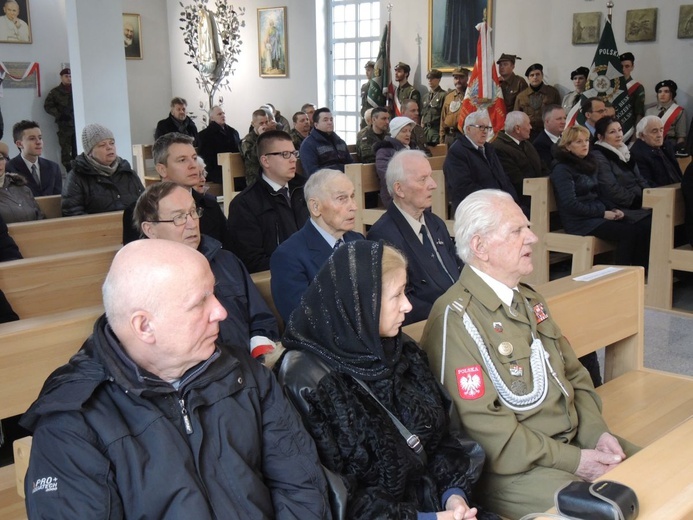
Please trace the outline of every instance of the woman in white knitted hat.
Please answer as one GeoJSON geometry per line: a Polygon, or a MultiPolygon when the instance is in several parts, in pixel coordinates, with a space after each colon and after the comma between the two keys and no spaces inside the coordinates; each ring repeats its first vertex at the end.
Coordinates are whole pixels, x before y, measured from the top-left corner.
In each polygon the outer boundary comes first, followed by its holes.
{"type": "Polygon", "coordinates": [[[83,152],[73,161],[73,169],[68,173],[67,180],[63,187],[62,198],[62,212],[64,216],[98,213],[121,210],[135,202],[144,189],[141,181],[128,162],[117,155],[114,136],[110,130],[99,124],[90,124],[85,127],[82,133],[83,152]]]}
{"type": "Polygon", "coordinates": [[[385,138],[374,146],[376,169],[380,182],[380,196],[384,206],[387,207],[392,199],[387,189],[385,177],[388,164],[395,153],[404,149],[416,149],[416,145],[411,139],[413,127],[417,124],[413,120],[407,117],[396,117],[390,121],[389,128],[390,135],[385,138]]]}

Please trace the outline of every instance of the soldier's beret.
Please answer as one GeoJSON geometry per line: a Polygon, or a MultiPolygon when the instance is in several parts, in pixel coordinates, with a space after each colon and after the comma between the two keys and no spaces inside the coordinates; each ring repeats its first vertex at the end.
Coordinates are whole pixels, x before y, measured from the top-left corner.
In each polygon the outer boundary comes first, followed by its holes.
{"type": "Polygon", "coordinates": [[[537,63],[530,65],[527,69],[524,76],[528,77],[531,72],[538,70],[542,72],[543,74],[543,65],[539,63],[537,63]]]}
{"type": "Polygon", "coordinates": [[[667,87],[669,88],[671,92],[673,97],[675,97],[677,92],[677,84],[672,80],[669,79],[661,81],[655,85],[655,91],[658,93],[661,87],[667,87]]]}

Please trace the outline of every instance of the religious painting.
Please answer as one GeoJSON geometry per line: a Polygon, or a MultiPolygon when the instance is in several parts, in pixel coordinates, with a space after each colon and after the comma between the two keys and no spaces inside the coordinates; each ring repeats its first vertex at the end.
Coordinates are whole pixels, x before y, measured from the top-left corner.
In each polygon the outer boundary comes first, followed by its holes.
{"type": "Polygon", "coordinates": [[[0,43],[32,43],[31,24],[29,14],[29,0],[6,0],[2,2],[3,4],[3,12],[0,18],[0,43]]]}
{"type": "Polygon", "coordinates": [[[626,15],[626,21],[625,42],[655,41],[656,37],[657,8],[648,8],[646,9],[627,10],[626,15]]]}
{"type": "Polygon", "coordinates": [[[678,28],[678,39],[684,39],[693,38],[693,5],[681,5],[680,8],[678,28]]]}
{"type": "Polygon", "coordinates": [[[585,44],[596,44],[599,40],[601,32],[601,12],[590,12],[586,13],[573,13],[572,40],[572,45],[585,44]]]}
{"type": "Polygon", "coordinates": [[[450,72],[458,66],[472,67],[476,59],[476,51],[479,34],[475,26],[484,21],[492,26],[492,6],[493,0],[429,0],[429,31],[428,60],[429,68],[436,68],[444,72],[450,72]]]}
{"type": "Polygon", "coordinates": [[[137,60],[141,60],[143,57],[143,52],[141,32],[141,20],[139,14],[123,13],[123,30],[124,46],[126,59],[137,60]]]}
{"type": "Polygon", "coordinates": [[[259,69],[261,77],[286,77],[288,73],[286,7],[276,7],[272,8],[258,8],[258,34],[259,56],[259,69]]]}

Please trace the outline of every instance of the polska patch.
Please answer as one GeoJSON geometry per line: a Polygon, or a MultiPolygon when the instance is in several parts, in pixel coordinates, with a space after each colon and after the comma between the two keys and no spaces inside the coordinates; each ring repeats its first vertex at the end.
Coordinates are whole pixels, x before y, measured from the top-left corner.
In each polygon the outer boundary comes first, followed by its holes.
{"type": "Polygon", "coordinates": [[[533,306],[533,310],[538,324],[542,322],[548,318],[548,314],[545,311],[542,303],[538,303],[533,306]]]}
{"type": "Polygon", "coordinates": [[[501,322],[493,322],[493,327],[496,333],[501,333],[503,332],[503,326],[501,322]]]}
{"type": "Polygon", "coordinates": [[[475,365],[456,369],[456,376],[459,394],[462,399],[471,400],[477,399],[481,397],[485,394],[485,388],[482,371],[480,365],[475,365]]]}

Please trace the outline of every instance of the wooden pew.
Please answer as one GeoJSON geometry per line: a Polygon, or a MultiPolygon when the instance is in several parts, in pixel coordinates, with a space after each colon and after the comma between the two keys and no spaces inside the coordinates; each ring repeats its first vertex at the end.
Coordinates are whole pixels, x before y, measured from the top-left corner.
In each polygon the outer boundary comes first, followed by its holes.
{"type": "Polygon", "coordinates": [[[673,270],[693,272],[693,251],[690,245],[675,247],[674,236],[676,226],[683,224],[685,217],[685,208],[680,183],[665,187],[646,189],[643,195],[643,207],[653,208],[649,262],[648,281],[645,301],[647,305],[664,309],[672,309],[673,283],[673,270]]]}
{"type": "Polygon", "coordinates": [[[5,262],[0,265],[0,286],[15,312],[23,319],[51,314],[101,303],[101,286],[119,245],[94,249],[5,262]]]}
{"type": "Polygon", "coordinates": [[[530,218],[532,230],[538,237],[538,241],[534,248],[534,272],[525,280],[529,283],[545,283],[549,281],[550,252],[558,252],[572,255],[572,275],[588,270],[593,266],[594,256],[614,249],[614,244],[591,236],[581,236],[568,234],[560,230],[550,230],[550,223],[551,213],[556,212],[557,208],[553,189],[549,178],[529,178],[524,180],[523,193],[531,198],[531,209],[530,218]]]}
{"type": "Polygon", "coordinates": [[[8,224],[9,234],[15,241],[25,259],[43,256],[118,245],[122,242],[122,211],[57,218],[37,221],[8,224]]]}
{"type": "MultiPolygon", "coordinates": [[[[644,368],[644,270],[640,267],[625,267],[614,273],[589,281],[576,281],[570,276],[535,287],[547,300],[549,311],[579,357],[605,347],[605,384],[596,390],[603,400],[603,414],[611,430],[640,446],[647,446],[693,415],[693,378],[644,368]]],[[[425,322],[405,326],[404,331],[418,341],[422,334],[425,322]]],[[[601,271],[606,266],[595,266],[590,272],[601,271]]]]}
{"type": "Polygon", "coordinates": [[[47,196],[43,196],[35,197],[36,202],[43,213],[46,219],[53,219],[62,217],[61,200],[61,195],[51,195],[47,196]]]}
{"type": "Polygon", "coordinates": [[[689,156],[687,157],[679,157],[678,160],[679,165],[682,172],[685,173],[686,169],[690,165],[693,158],[693,157],[689,156]]]}
{"type": "Polygon", "coordinates": [[[134,144],[132,147],[133,158],[135,169],[142,183],[146,187],[153,183],[160,181],[160,177],[155,168],[153,161],[152,149],[153,145],[134,144]]]}
{"type": "Polygon", "coordinates": [[[222,167],[223,211],[225,216],[228,216],[230,201],[241,191],[236,191],[235,184],[237,179],[245,179],[245,167],[242,155],[239,153],[217,153],[218,164],[222,167]]]}

